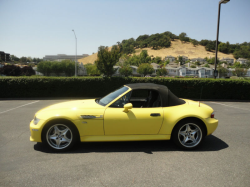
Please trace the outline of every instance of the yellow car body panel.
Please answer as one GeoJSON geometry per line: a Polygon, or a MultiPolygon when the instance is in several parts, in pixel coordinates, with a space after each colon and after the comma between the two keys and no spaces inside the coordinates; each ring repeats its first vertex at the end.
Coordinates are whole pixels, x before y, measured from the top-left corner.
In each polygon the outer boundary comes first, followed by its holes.
{"type": "MultiPolygon", "coordinates": [[[[186,103],[181,105],[168,107],[146,108],[133,108],[128,110],[128,112],[124,112],[124,108],[114,108],[108,107],[113,103],[120,98],[117,98],[106,106],[102,106],[96,103],[95,99],[81,100],[65,102],[49,106],[37,112],[35,116],[41,120],[35,125],[32,119],[30,126],[31,136],[29,141],[41,142],[42,131],[44,127],[49,121],[59,119],[65,119],[70,121],[75,125],[79,132],[81,141],[85,142],[106,141],[132,141],[155,140],[166,140],[170,139],[172,131],[177,123],[184,118],[193,117],[197,118],[203,121],[207,129],[207,135],[208,135],[214,132],[218,125],[218,120],[210,117],[213,109],[205,104],[185,99],[186,103]],[[84,119],[84,117],[89,115],[97,117],[93,119],[84,119]],[[161,116],[150,116],[151,113],[159,113],[161,116]]],[[[121,95],[121,96],[129,92],[131,88],[121,95]]]]}
{"type": "Polygon", "coordinates": [[[174,127],[177,123],[183,119],[191,117],[197,118],[203,121],[203,122],[206,126],[207,130],[207,135],[211,134],[217,127],[218,125],[218,120],[213,118],[210,118],[213,111],[213,109],[207,105],[205,104],[190,100],[184,99],[186,102],[185,104],[181,105],[168,107],[164,107],[164,119],[161,130],[160,130],[159,134],[171,134],[174,127]]]}

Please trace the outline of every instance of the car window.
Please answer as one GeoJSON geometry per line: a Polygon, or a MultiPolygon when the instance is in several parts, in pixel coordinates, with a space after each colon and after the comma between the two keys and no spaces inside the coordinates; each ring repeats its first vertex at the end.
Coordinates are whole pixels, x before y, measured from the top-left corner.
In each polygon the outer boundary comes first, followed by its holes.
{"type": "Polygon", "coordinates": [[[97,103],[103,106],[105,106],[118,97],[128,90],[129,88],[124,86],[124,87],[121,88],[111,93],[104,97],[99,100],[98,101],[97,103]]]}
{"type": "Polygon", "coordinates": [[[131,92],[129,92],[123,96],[116,101],[112,104],[108,107],[115,108],[123,108],[125,104],[129,103],[131,92]]]}
{"type": "Polygon", "coordinates": [[[143,90],[139,89],[141,90],[133,90],[132,92],[131,99],[146,99],[147,98],[149,94],[149,90],[143,90]]]}

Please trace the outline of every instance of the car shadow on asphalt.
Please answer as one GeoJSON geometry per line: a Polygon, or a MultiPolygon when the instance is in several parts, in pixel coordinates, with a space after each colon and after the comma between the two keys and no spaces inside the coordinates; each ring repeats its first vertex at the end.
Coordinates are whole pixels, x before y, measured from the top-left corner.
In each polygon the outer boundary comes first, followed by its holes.
{"type": "MultiPolygon", "coordinates": [[[[228,148],[229,147],[227,143],[213,135],[210,135],[205,138],[201,146],[194,150],[183,150],[179,148],[171,141],[154,141],[120,142],[92,142],[80,143],[73,148],[72,150],[65,152],[60,152],[59,154],[82,153],[92,153],[94,152],[99,153],[122,152],[143,152],[149,154],[153,154],[153,152],[157,152],[178,151],[203,152],[210,151],[217,151],[228,148]]],[[[34,149],[37,151],[48,153],[57,153],[58,155],[58,152],[51,150],[46,147],[41,143],[38,143],[34,145],[34,149]]]]}

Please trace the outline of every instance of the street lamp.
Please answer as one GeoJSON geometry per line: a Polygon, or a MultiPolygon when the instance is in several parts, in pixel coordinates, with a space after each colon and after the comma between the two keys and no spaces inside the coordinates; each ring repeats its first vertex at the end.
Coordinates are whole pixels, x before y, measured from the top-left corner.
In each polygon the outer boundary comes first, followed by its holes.
{"type": "Polygon", "coordinates": [[[74,32],[76,43],[76,48],[75,61],[75,78],[77,75],[77,62],[76,58],[77,54],[77,38],[74,30],[71,30],[74,32]]]}
{"type": "Polygon", "coordinates": [[[215,55],[215,65],[214,76],[215,80],[218,74],[217,69],[216,71],[217,65],[217,60],[218,46],[219,31],[220,17],[220,11],[222,2],[224,4],[225,4],[229,2],[231,0],[221,0],[219,3],[218,15],[217,30],[216,46],[215,55]]]}

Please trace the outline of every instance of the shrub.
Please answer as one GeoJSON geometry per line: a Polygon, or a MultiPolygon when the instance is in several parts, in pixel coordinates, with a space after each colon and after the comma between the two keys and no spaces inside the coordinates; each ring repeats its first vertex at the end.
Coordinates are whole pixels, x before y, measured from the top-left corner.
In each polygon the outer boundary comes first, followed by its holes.
{"type": "Polygon", "coordinates": [[[192,99],[196,98],[209,99],[235,99],[250,100],[250,80],[214,79],[191,79],[183,78],[179,79],[169,78],[133,78],[129,77],[125,78],[121,77],[113,77],[109,78],[105,77],[94,77],[72,78],[66,77],[62,78],[52,77],[19,77],[15,78],[7,77],[2,77],[0,80],[0,86],[1,90],[0,94],[0,98],[7,98],[52,97],[77,97],[81,98],[86,97],[101,97],[128,83],[153,83],[165,85],[177,96],[181,98],[188,98],[192,99]],[[202,88],[202,96],[200,95],[202,88]]]}
{"type": "Polygon", "coordinates": [[[121,66],[121,68],[119,70],[120,74],[125,76],[126,77],[132,75],[132,68],[129,66],[121,66]]]}
{"type": "Polygon", "coordinates": [[[152,74],[154,70],[152,65],[151,65],[147,63],[143,63],[138,67],[137,71],[138,73],[145,76],[149,74],[152,74]]]}

